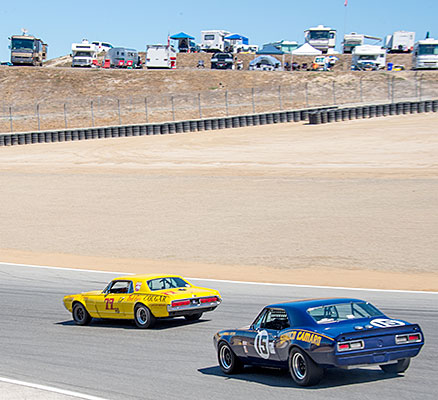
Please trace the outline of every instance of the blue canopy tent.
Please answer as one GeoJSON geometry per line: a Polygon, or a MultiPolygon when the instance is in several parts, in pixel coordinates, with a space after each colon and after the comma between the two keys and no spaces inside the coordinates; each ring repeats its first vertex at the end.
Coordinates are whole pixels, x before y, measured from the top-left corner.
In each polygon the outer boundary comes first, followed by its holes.
{"type": "Polygon", "coordinates": [[[233,34],[226,37],[225,36],[225,40],[229,40],[232,41],[232,45],[237,44],[237,42],[241,42],[241,44],[246,45],[250,44],[249,43],[249,39],[246,37],[242,35],[238,34],[233,34]]]}
{"type": "Polygon", "coordinates": [[[178,50],[181,52],[188,52],[192,51],[196,48],[196,44],[191,41],[195,39],[195,38],[183,32],[180,32],[180,33],[170,36],[170,39],[179,41],[178,42],[178,50]]]}

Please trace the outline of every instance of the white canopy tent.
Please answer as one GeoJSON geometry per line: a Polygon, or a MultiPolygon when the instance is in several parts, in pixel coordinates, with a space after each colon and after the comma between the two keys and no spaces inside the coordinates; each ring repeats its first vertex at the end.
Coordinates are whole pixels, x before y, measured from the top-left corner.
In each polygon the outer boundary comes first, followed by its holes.
{"type": "Polygon", "coordinates": [[[318,55],[322,54],[322,52],[314,47],[307,43],[304,44],[293,51],[292,50],[292,55],[318,55]]]}

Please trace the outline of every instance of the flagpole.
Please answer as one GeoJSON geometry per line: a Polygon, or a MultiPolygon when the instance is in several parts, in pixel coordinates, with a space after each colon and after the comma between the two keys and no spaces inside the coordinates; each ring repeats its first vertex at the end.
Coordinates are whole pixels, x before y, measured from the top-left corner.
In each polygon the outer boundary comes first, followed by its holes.
{"type": "Polygon", "coordinates": [[[344,28],[343,37],[344,37],[346,33],[347,19],[348,0],[345,0],[344,5],[345,10],[344,13],[344,28]]]}

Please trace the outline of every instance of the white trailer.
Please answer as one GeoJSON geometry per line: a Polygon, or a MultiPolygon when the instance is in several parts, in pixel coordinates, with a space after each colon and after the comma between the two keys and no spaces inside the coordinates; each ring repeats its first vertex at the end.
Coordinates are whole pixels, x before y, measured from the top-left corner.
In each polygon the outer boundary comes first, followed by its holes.
{"type": "Polygon", "coordinates": [[[146,50],[146,59],[145,66],[148,68],[155,68],[172,69],[176,68],[176,50],[172,46],[168,45],[156,44],[158,45],[147,45],[146,50]]]}
{"type": "Polygon", "coordinates": [[[354,32],[352,32],[352,33],[344,35],[344,39],[342,43],[343,51],[344,54],[350,54],[352,53],[354,48],[365,44],[365,39],[369,39],[377,41],[381,41],[382,39],[378,37],[371,36],[354,32]]]}
{"type": "Polygon", "coordinates": [[[431,38],[426,38],[428,39],[421,40],[415,43],[413,53],[413,69],[438,69],[438,40],[431,38]]]}
{"type": "Polygon", "coordinates": [[[81,43],[72,43],[72,67],[90,67],[97,66],[97,47],[93,44],[89,43],[85,38],[81,43]]]}
{"type": "Polygon", "coordinates": [[[375,45],[362,45],[354,48],[352,55],[352,68],[358,70],[373,70],[384,69],[386,65],[386,53],[385,49],[379,46],[375,45]]]}
{"type": "Polygon", "coordinates": [[[313,47],[323,52],[323,53],[327,53],[329,49],[334,49],[336,44],[336,30],[322,25],[318,25],[317,27],[312,27],[304,31],[305,37],[305,42],[310,44],[313,47]]]}
{"type": "Polygon", "coordinates": [[[200,46],[202,51],[209,52],[226,52],[230,51],[230,47],[231,45],[229,41],[225,40],[226,36],[230,35],[230,32],[223,30],[209,30],[207,31],[201,31],[201,37],[202,37],[200,46]]]}
{"type": "Polygon", "coordinates": [[[396,31],[391,35],[387,35],[385,39],[385,47],[389,53],[408,53],[412,51],[414,46],[415,40],[415,32],[401,31],[396,31]]]}

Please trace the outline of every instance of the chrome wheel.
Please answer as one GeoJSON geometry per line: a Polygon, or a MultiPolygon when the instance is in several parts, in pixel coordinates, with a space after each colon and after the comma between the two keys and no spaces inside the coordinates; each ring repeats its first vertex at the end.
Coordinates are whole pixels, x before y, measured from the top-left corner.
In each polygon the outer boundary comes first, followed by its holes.
{"type": "Polygon", "coordinates": [[[299,353],[295,353],[293,356],[292,361],[292,367],[293,371],[297,378],[301,380],[305,378],[307,370],[306,363],[306,362],[303,356],[299,353]]]}
{"type": "Polygon", "coordinates": [[[137,320],[139,324],[144,325],[148,322],[148,316],[146,311],[145,308],[141,307],[139,307],[136,312],[136,314],[137,320]]]}
{"type": "Polygon", "coordinates": [[[223,367],[223,368],[227,369],[227,370],[231,368],[232,364],[232,356],[231,351],[228,346],[225,345],[221,347],[219,354],[220,362],[223,367]]]}
{"type": "Polygon", "coordinates": [[[90,322],[92,318],[91,317],[84,306],[80,303],[76,303],[73,307],[72,314],[74,320],[76,324],[81,325],[86,325],[90,322]]]}

